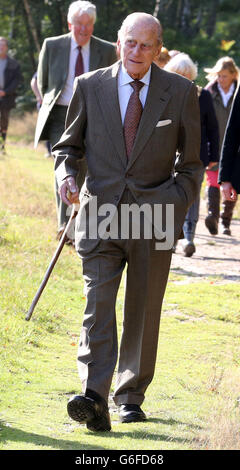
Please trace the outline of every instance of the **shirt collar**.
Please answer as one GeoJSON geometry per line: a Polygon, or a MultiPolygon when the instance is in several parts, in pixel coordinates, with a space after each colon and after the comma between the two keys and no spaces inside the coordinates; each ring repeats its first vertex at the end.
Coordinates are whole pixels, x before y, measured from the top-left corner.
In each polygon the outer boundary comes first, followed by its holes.
{"type": "MultiPolygon", "coordinates": [[[[127,73],[126,69],[122,63],[121,66],[119,73],[119,86],[123,86],[128,84],[133,81],[133,78],[127,73]]],[[[144,83],[145,85],[149,86],[151,73],[151,65],[150,67],[146,73],[141,79],[140,81],[144,83]]]]}
{"type": "MultiPolygon", "coordinates": [[[[74,50],[78,48],[78,45],[72,36],[71,37],[71,50],[74,50]]],[[[82,46],[82,50],[87,52],[89,50],[90,46],[90,38],[89,41],[87,43],[82,46]]]]}
{"type": "Polygon", "coordinates": [[[227,93],[226,94],[219,83],[217,83],[218,88],[221,93],[226,95],[227,96],[231,96],[233,94],[235,87],[234,83],[232,83],[227,93]]]}

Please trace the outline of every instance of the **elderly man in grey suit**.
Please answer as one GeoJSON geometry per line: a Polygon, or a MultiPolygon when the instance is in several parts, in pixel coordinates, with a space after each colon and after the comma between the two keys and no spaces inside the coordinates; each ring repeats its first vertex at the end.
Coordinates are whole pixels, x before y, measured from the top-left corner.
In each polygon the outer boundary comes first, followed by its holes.
{"type": "MultiPolygon", "coordinates": [[[[76,225],[76,248],[82,260],[87,300],[78,352],[78,364],[83,393],[72,397],[68,404],[68,412],[71,418],[84,423],[92,431],[111,430],[111,425],[108,404],[109,392],[118,354],[115,310],[116,298],[123,270],[127,264],[125,292],[124,319],[114,397],[115,404],[119,406],[120,421],[126,423],[146,420],[146,415],[141,408],[147,388],[153,378],[156,358],[161,307],[170,267],[173,243],[179,237],[187,210],[197,193],[201,163],[199,158],[200,142],[200,125],[198,100],[195,85],[189,80],[159,68],[152,62],[161,50],[162,32],[160,22],[151,15],[144,13],[133,13],[125,19],[120,29],[118,43],[121,60],[113,66],[76,78],[75,90],[67,116],[67,129],[54,148],[56,159],[55,167],[62,199],[67,203],[79,199],[75,180],[79,159],[86,154],[87,174],[80,196],[80,208],[76,225]],[[122,215],[122,208],[158,208],[156,217],[162,209],[162,219],[169,207],[174,207],[174,219],[170,216],[170,228],[174,236],[168,246],[157,232],[151,237],[145,236],[144,225],[140,221],[139,236],[109,235],[114,219],[118,228],[126,225],[126,212],[122,215]],[[95,236],[94,232],[94,219],[97,227],[95,236]],[[109,210],[113,218],[106,216],[109,210]]],[[[132,223],[134,229],[134,213],[132,223]]]]}
{"type": "MultiPolygon", "coordinates": [[[[38,117],[35,135],[35,147],[40,140],[49,140],[52,146],[59,140],[64,130],[67,108],[71,98],[73,90],[73,84],[75,76],[90,71],[113,64],[117,59],[116,54],[116,50],[113,44],[93,36],[94,24],[96,20],[96,7],[88,1],[76,1],[70,4],[68,12],[68,25],[70,33],[60,36],[45,39],[40,54],[37,75],[38,87],[43,99],[42,105],[38,117]]],[[[63,230],[67,220],[66,212],[67,206],[63,203],[59,197],[57,184],[56,186],[56,196],[58,212],[58,231],[60,236],[63,230]]],[[[85,165],[82,163],[82,172],[84,172],[85,165]]]]}

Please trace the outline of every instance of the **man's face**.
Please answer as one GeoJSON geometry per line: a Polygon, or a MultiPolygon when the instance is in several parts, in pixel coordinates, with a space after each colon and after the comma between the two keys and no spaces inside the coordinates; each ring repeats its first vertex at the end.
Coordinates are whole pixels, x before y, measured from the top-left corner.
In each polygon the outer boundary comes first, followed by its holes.
{"type": "Polygon", "coordinates": [[[68,24],[69,29],[72,33],[72,35],[74,39],[77,43],[78,45],[83,46],[89,41],[92,35],[94,28],[94,24],[92,19],[88,14],[84,13],[84,14],[75,17],[73,21],[73,24],[69,23],[68,24]]]}
{"type": "Polygon", "coordinates": [[[4,58],[5,57],[6,57],[8,50],[8,46],[6,42],[7,41],[1,40],[0,41],[0,57],[4,58]]]}
{"type": "Polygon", "coordinates": [[[161,47],[158,43],[157,38],[157,30],[151,22],[147,22],[139,19],[132,22],[132,24],[128,25],[122,38],[118,39],[118,46],[122,62],[128,73],[133,79],[140,79],[145,75],[153,61],[161,51],[161,47]]]}

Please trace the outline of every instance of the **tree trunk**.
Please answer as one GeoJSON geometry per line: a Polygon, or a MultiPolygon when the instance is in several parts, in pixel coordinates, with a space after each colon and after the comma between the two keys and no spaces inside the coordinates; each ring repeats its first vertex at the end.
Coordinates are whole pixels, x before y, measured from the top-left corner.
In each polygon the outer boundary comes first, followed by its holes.
{"type": "Polygon", "coordinates": [[[31,47],[32,43],[32,36],[29,23],[28,24],[27,18],[27,14],[25,8],[22,8],[22,13],[24,20],[24,22],[26,29],[28,40],[28,45],[27,50],[28,48],[29,61],[30,61],[32,65],[31,69],[33,70],[31,71],[36,71],[37,66],[34,55],[34,49],[35,48],[31,47]]]}
{"type": "Polygon", "coordinates": [[[210,38],[211,38],[214,32],[216,23],[217,13],[219,5],[219,0],[212,0],[211,5],[209,9],[210,12],[209,13],[208,19],[206,27],[206,31],[209,39],[210,38]]]}
{"type": "Polygon", "coordinates": [[[174,24],[176,29],[179,30],[181,29],[181,22],[183,7],[183,0],[178,0],[176,8],[176,13],[175,22],[174,24]]]}
{"type": "Polygon", "coordinates": [[[155,8],[153,14],[153,16],[157,18],[158,16],[160,5],[161,0],[156,0],[155,4],[155,8]]]}
{"type": "Polygon", "coordinates": [[[187,37],[189,37],[190,33],[190,22],[189,20],[191,16],[191,11],[190,4],[189,0],[184,0],[183,5],[182,13],[181,18],[181,28],[182,32],[186,33],[187,37]]]}
{"type": "Polygon", "coordinates": [[[41,48],[40,43],[37,32],[37,27],[36,29],[35,23],[33,18],[28,0],[23,0],[23,3],[26,14],[28,21],[29,26],[31,31],[36,48],[39,54],[41,48]]]}
{"type": "Polygon", "coordinates": [[[194,29],[194,36],[196,36],[199,32],[201,27],[203,15],[203,10],[201,5],[200,4],[198,11],[196,19],[196,23],[194,29]]]}

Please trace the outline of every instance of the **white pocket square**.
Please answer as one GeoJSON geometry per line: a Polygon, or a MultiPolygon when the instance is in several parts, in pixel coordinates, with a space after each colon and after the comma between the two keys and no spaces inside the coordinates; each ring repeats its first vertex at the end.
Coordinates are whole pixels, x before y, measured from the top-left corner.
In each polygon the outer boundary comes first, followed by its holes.
{"type": "Polygon", "coordinates": [[[172,123],[172,120],[168,119],[167,120],[163,120],[159,121],[158,122],[156,126],[157,127],[165,126],[168,125],[172,123]]]}

